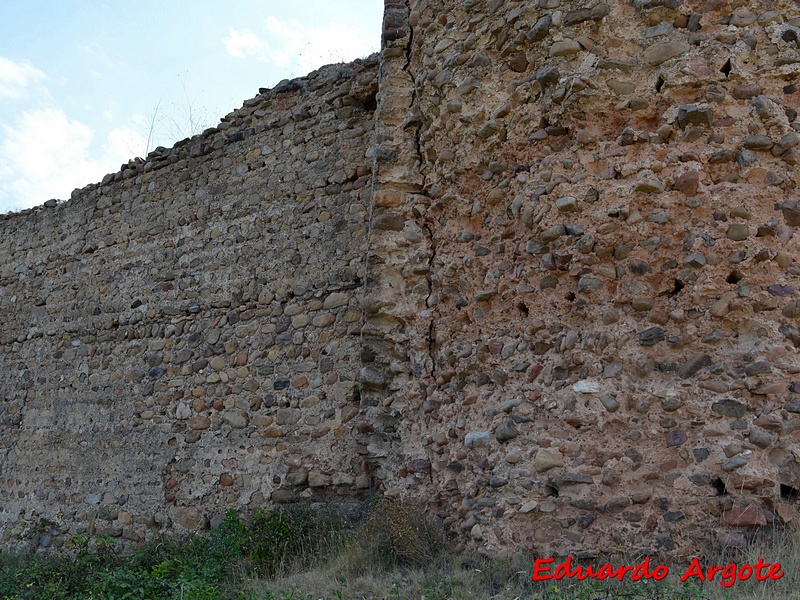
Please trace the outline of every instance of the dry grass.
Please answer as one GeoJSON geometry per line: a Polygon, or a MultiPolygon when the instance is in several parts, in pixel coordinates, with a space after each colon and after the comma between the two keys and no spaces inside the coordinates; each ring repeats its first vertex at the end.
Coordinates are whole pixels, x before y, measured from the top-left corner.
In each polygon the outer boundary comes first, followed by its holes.
{"type": "Polygon", "coordinates": [[[671,566],[668,578],[662,582],[608,582],[567,580],[531,583],[533,557],[519,554],[505,560],[490,560],[471,553],[456,555],[445,552],[438,529],[412,509],[385,506],[377,509],[362,530],[338,556],[312,570],[291,573],[271,581],[252,581],[250,589],[271,598],[291,600],[375,600],[379,599],[418,600],[465,600],[469,599],[518,600],[676,600],[680,599],[711,600],[785,600],[800,599],[800,532],[780,531],[756,540],[743,550],[730,550],[702,557],[701,565],[754,564],[761,558],[768,562],[781,564],[785,577],[776,581],[740,581],[729,587],[720,586],[718,574],[714,582],[704,582],[693,579],[682,584],[679,579],[686,566],[671,566]]]}
{"type": "MultiPolygon", "coordinates": [[[[521,553],[504,559],[488,559],[473,552],[449,553],[443,530],[417,507],[399,503],[379,502],[368,517],[360,506],[353,520],[341,506],[299,505],[279,511],[258,511],[245,519],[231,511],[215,530],[183,540],[158,539],[129,554],[115,552],[112,538],[73,537],[78,552],[67,556],[13,556],[0,553],[0,597],[4,600],[50,600],[54,598],[141,598],[269,600],[364,600],[387,599],[464,600],[471,599],[522,600],[728,600],[739,599],[800,600],[800,532],[779,530],[755,539],[746,549],[713,553],[699,557],[701,567],[752,564],[759,562],[780,563],[784,576],[778,580],[737,582],[731,587],[720,586],[721,574],[711,583],[694,578],[686,582],[678,581],[691,557],[685,558],[683,565],[670,564],[670,576],[662,582],[646,581],[632,582],[629,574],[624,582],[568,579],[531,582],[535,558],[521,553]],[[366,521],[355,533],[350,528],[367,516],[366,521]]],[[[608,560],[615,565],[641,563],[639,556],[608,560]]],[[[664,563],[664,557],[650,558],[651,570],[664,563]]],[[[595,569],[607,561],[601,558],[592,562],[595,569]]]]}
{"type": "Polygon", "coordinates": [[[364,524],[341,554],[338,565],[349,575],[367,572],[378,572],[397,567],[419,567],[429,564],[442,553],[446,544],[443,530],[430,520],[421,508],[403,502],[383,501],[375,506],[364,524]]]}
{"type": "Polygon", "coordinates": [[[800,599],[800,530],[791,530],[786,529],[774,531],[758,537],[746,548],[739,550],[731,549],[709,556],[707,564],[726,565],[732,563],[740,565],[747,563],[754,564],[761,558],[766,562],[781,564],[784,575],[780,580],[759,582],[753,576],[747,581],[739,581],[729,588],[724,588],[715,582],[703,584],[703,590],[712,600],[722,600],[729,598],[752,600],[785,600],[800,599]]]}

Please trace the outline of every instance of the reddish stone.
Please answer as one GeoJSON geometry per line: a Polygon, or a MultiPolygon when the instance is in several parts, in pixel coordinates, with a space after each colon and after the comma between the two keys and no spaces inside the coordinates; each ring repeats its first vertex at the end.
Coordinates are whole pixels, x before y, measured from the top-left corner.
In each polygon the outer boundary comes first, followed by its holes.
{"type": "Polygon", "coordinates": [[[413,459],[408,462],[407,468],[408,472],[413,473],[431,473],[432,467],[431,462],[426,459],[413,459]]]}
{"type": "Polygon", "coordinates": [[[733,88],[731,95],[738,100],[747,100],[761,94],[762,90],[761,86],[756,83],[752,83],[748,84],[738,85],[733,88]]]}
{"type": "Polygon", "coordinates": [[[758,417],[754,422],[754,424],[766,430],[782,433],[784,428],[784,424],[780,416],[776,414],[766,414],[758,417]]]}
{"type": "Polygon", "coordinates": [[[738,527],[758,527],[767,525],[766,517],[760,509],[754,506],[736,507],[724,513],[723,518],[723,522],[727,525],[738,527]]]}
{"type": "Polygon", "coordinates": [[[690,170],[680,175],[675,181],[673,188],[688,197],[692,197],[696,195],[699,187],[699,173],[695,170],[690,170]]]}
{"type": "Polygon", "coordinates": [[[274,426],[269,426],[264,432],[264,436],[268,438],[275,438],[282,437],[286,434],[279,428],[274,426]]]}
{"type": "Polygon", "coordinates": [[[525,54],[521,53],[514,56],[509,62],[509,66],[513,71],[518,72],[523,72],[527,70],[529,64],[525,54]]]}
{"type": "Polygon", "coordinates": [[[196,430],[203,430],[208,429],[211,425],[211,420],[207,416],[203,415],[196,415],[189,420],[189,425],[191,429],[196,430]]]}
{"type": "Polygon", "coordinates": [[[234,478],[228,473],[222,473],[219,478],[220,484],[225,487],[232,486],[234,483],[234,478]]]}

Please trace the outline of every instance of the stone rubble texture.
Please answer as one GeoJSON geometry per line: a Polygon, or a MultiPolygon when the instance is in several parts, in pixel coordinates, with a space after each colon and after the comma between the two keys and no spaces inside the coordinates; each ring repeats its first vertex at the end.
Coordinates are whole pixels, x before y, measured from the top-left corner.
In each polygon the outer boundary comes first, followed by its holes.
{"type": "Polygon", "coordinates": [[[688,557],[709,546],[741,545],[757,528],[778,523],[798,524],[800,485],[800,267],[798,257],[800,158],[800,10],[791,2],[656,0],[502,2],[498,0],[386,0],[381,54],[347,65],[333,65],[261,93],[200,136],[135,161],[63,202],[0,217],[0,391],[0,542],[12,547],[37,518],[52,521],[46,544],[60,545],[74,532],[106,533],[136,542],[163,530],[185,531],[214,525],[226,511],[298,501],[355,499],[376,493],[421,503],[466,542],[488,553],[531,548],[541,555],[593,556],[638,550],[688,557]]]}

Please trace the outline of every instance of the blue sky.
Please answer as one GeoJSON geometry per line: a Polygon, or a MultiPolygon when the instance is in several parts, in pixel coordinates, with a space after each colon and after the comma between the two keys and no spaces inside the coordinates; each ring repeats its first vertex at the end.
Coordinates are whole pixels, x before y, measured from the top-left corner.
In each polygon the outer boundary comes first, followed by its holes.
{"type": "Polygon", "coordinates": [[[283,79],[301,76],[325,64],[361,58],[379,49],[383,0],[302,0],[295,2],[268,0],[140,0],[133,2],[86,0],[1,0],[0,5],[0,213],[38,205],[51,198],[68,199],[73,189],[98,181],[134,156],[142,156],[156,145],[171,146],[174,142],[218,123],[219,119],[258,93],[258,87],[271,87],[283,79]]]}

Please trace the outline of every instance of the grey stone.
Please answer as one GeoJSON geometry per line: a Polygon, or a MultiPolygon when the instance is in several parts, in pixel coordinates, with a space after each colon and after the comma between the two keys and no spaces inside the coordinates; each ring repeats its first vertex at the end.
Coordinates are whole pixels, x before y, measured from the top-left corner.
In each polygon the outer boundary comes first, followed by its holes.
{"type": "Polygon", "coordinates": [[[690,51],[691,47],[687,43],[679,41],[664,42],[656,43],[645,49],[642,55],[643,60],[652,66],[656,66],[671,59],[682,55],[690,51]]]}
{"type": "Polygon", "coordinates": [[[755,445],[763,449],[769,447],[773,442],[773,436],[763,429],[756,427],[752,427],[749,433],[749,441],[755,445]]]}
{"type": "Polygon", "coordinates": [[[619,402],[612,396],[608,395],[604,395],[599,398],[601,403],[607,411],[613,413],[617,411],[619,407],[619,402]]]}
{"type": "Polygon", "coordinates": [[[651,327],[642,331],[639,335],[639,344],[646,347],[648,346],[652,346],[664,340],[666,337],[665,331],[660,327],[651,327]]]}
{"type": "Polygon", "coordinates": [[[747,464],[749,459],[739,456],[735,456],[724,461],[721,466],[722,470],[728,472],[733,471],[747,464]]]}
{"type": "Polygon", "coordinates": [[[732,399],[723,399],[712,404],[712,411],[723,416],[738,418],[744,416],[747,410],[746,405],[732,399]]]}
{"type": "Polygon", "coordinates": [[[688,437],[685,431],[678,429],[676,429],[669,432],[666,440],[667,446],[672,447],[679,446],[683,444],[687,441],[688,437]]]}
{"type": "Polygon", "coordinates": [[[511,420],[507,420],[500,424],[495,431],[495,438],[501,443],[509,441],[517,437],[519,433],[513,421],[511,420]]]}
{"type": "Polygon", "coordinates": [[[786,404],[784,408],[789,412],[796,413],[800,413],[800,397],[795,397],[786,404]]]}
{"type": "Polygon", "coordinates": [[[386,376],[380,371],[371,367],[366,366],[361,368],[360,373],[360,381],[367,386],[377,388],[382,388],[386,386],[387,382],[386,376]]]}
{"type": "Polygon", "coordinates": [[[699,108],[694,104],[681,106],[678,111],[677,120],[679,127],[683,129],[690,125],[705,127],[711,127],[713,120],[712,110],[709,107],[699,108]]]}
{"type": "Polygon", "coordinates": [[[711,357],[705,354],[693,356],[689,359],[679,368],[678,373],[680,378],[687,379],[695,375],[699,371],[707,366],[711,365],[711,357]]]}
{"type": "Polygon", "coordinates": [[[767,150],[771,148],[773,144],[773,142],[769,136],[763,135],[748,135],[743,138],[743,146],[748,149],[755,150],[767,150]]]}
{"type": "Polygon", "coordinates": [[[490,432],[486,431],[480,431],[476,432],[471,432],[466,434],[465,439],[465,445],[471,448],[488,446],[492,437],[490,432]]]}

